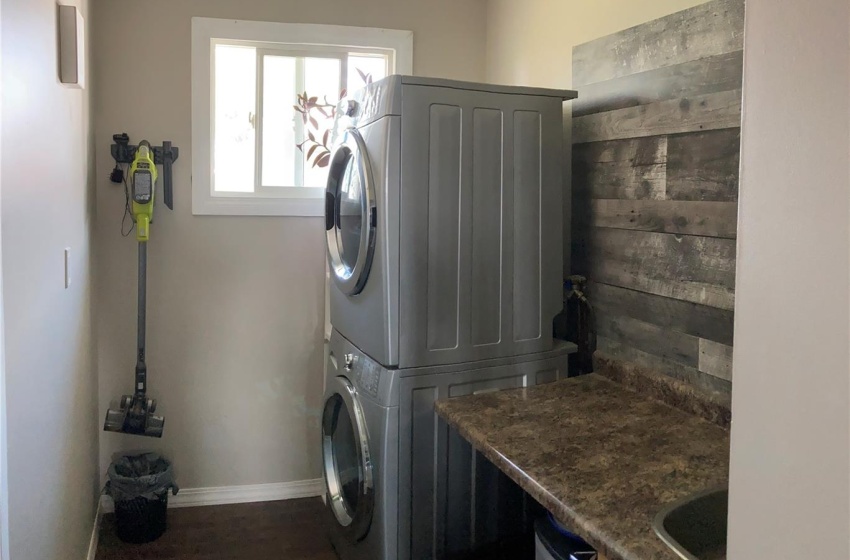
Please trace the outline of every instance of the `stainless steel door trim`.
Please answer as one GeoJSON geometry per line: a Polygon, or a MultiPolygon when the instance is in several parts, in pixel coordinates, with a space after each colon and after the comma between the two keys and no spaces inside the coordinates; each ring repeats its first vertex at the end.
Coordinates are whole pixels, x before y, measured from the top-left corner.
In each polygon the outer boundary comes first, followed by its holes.
{"type": "Polygon", "coordinates": [[[344,377],[336,377],[336,384],[331,390],[333,394],[325,401],[322,423],[322,438],[323,468],[329,507],[333,513],[335,518],[350,539],[355,542],[363,539],[369,531],[375,506],[373,468],[369,445],[365,416],[352,383],[344,377]],[[334,397],[340,397],[350,415],[350,421],[355,433],[355,450],[359,460],[360,480],[356,510],[351,511],[344,498],[337,468],[332,436],[333,408],[334,397]]]}
{"type": "Polygon", "coordinates": [[[343,293],[349,296],[358,294],[364,287],[369,275],[374,253],[377,223],[376,196],[370,161],[366,147],[361,135],[355,128],[349,128],[345,132],[331,159],[326,190],[326,231],[328,258],[335,282],[343,293]],[[340,244],[340,231],[338,218],[340,207],[340,182],[345,171],[353,158],[360,178],[361,194],[364,198],[365,208],[361,216],[361,234],[358,254],[354,268],[349,268],[343,260],[340,244]]]}

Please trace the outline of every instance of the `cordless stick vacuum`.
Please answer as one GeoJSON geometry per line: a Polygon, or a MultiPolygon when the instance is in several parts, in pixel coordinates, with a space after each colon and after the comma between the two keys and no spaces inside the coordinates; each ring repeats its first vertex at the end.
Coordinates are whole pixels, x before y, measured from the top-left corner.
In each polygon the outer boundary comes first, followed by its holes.
{"type": "MultiPolygon", "coordinates": [[[[145,360],[147,243],[149,238],[149,229],[153,213],[155,187],[158,175],[153,150],[148,142],[142,141],[138,147],[129,170],[129,179],[131,186],[131,210],[136,229],[136,238],[138,242],[138,288],[137,359],[135,369],[135,386],[133,395],[123,395],[120,401],[120,410],[108,409],[103,430],[152,437],[162,437],[165,419],[161,416],[154,416],[157,401],[146,397],[147,372],[145,360]]],[[[167,192],[166,196],[168,207],[172,193],[167,192]]]]}

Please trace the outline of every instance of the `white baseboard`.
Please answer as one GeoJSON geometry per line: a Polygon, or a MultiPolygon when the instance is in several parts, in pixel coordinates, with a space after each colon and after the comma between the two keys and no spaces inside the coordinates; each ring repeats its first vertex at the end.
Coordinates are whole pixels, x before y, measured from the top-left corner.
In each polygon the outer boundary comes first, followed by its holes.
{"type": "MultiPolygon", "coordinates": [[[[279,483],[222,487],[180,489],[177,495],[169,496],[168,507],[173,508],[229,504],[271,501],[323,496],[324,492],[324,482],[322,478],[308,480],[279,483]]],[[[102,502],[103,512],[112,512],[114,508],[111,498],[104,496],[102,502]]]]}
{"type": "Polygon", "coordinates": [[[97,507],[88,551],[86,558],[86,560],[95,560],[97,550],[99,541],[99,536],[102,518],[104,511],[104,504],[103,500],[100,500],[97,507]]]}

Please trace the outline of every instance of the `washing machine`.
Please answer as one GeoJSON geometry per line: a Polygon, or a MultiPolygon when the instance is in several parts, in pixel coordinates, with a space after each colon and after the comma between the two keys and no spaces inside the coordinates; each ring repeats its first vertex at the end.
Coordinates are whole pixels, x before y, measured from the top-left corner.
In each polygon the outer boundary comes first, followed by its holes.
{"type": "Polygon", "coordinates": [[[394,466],[398,461],[398,399],[395,376],[383,374],[380,365],[356,350],[335,332],[331,336],[327,365],[325,397],[322,418],[322,460],[326,494],[325,498],[331,542],[342,560],[393,560],[397,558],[398,534],[397,528],[398,472],[394,466]]]}
{"type": "Polygon", "coordinates": [[[567,375],[567,356],[577,348],[573,344],[560,342],[550,351],[535,355],[495,359],[469,364],[402,369],[385,368],[334,329],[330,339],[321,432],[323,475],[326,487],[326,508],[331,541],[342,560],[434,560],[459,554],[496,539],[512,512],[521,512],[515,501],[527,499],[525,494],[438,417],[433,409],[436,399],[535,385],[554,381],[567,375]]]}
{"type": "Polygon", "coordinates": [[[332,279],[330,298],[331,322],[348,340],[383,366],[405,368],[469,362],[548,351],[553,348],[551,321],[562,308],[562,256],[563,252],[562,101],[575,97],[575,92],[478,84],[405,76],[391,76],[368,86],[340,102],[334,128],[335,148],[330,162],[326,195],[327,250],[332,279]]]}

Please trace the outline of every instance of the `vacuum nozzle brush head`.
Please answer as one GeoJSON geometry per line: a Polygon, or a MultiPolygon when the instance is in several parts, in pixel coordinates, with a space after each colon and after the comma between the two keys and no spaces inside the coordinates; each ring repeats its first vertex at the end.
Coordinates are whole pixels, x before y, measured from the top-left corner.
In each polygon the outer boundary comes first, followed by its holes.
{"type": "Polygon", "coordinates": [[[108,409],[104,424],[104,430],[114,432],[151,437],[162,437],[164,426],[164,417],[152,415],[157,405],[154,400],[136,396],[125,395],[121,400],[121,409],[108,409]]]}

